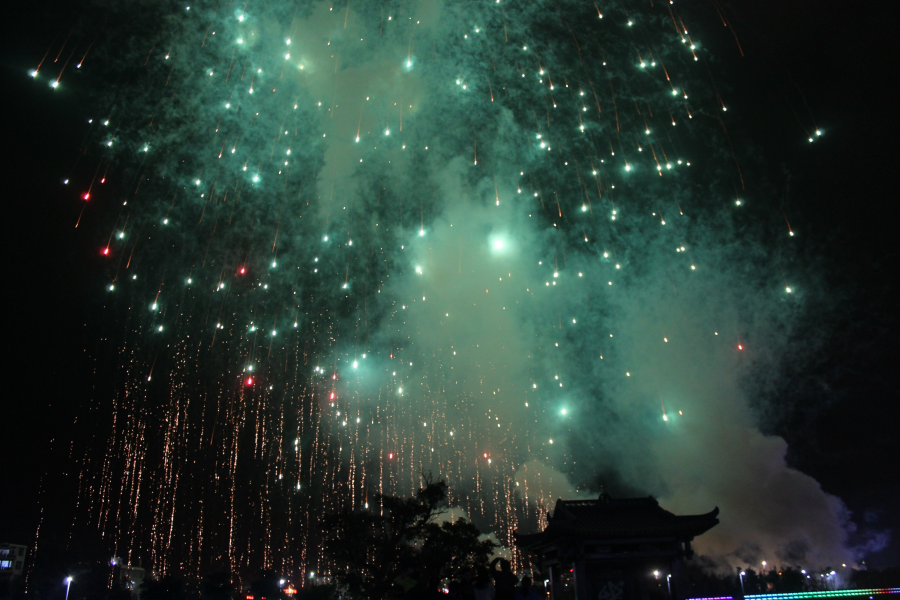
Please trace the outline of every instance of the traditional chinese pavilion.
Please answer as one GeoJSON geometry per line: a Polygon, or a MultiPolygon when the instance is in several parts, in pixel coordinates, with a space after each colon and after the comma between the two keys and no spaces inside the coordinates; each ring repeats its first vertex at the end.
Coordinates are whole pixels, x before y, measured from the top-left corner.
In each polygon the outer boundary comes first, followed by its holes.
{"type": "Polygon", "coordinates": [[[654,497],[617,499],[603,493],[597,500],[558,501],[543,532],[524,535],[516,534],[516,544],[525,553],[534,556],[542,571],[549,574],[551,600],[682,600],[681,561],[693,557],[692,540],[718,524],[718,508],[701,515],[678,516],[661,508],[654,497]]]}

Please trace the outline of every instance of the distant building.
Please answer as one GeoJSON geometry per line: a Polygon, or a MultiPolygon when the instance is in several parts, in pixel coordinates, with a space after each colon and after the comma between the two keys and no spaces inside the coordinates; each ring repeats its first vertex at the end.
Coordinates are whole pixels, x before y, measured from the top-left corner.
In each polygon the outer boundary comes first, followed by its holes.
{"type": "Polygon", "coordinates": [[[114,576],[121,588],[130,591],[132,599],[139,600],[141,593],[143,584],[147,576],[146,570],[142,566],[128,565],[123,565],[121,558],[115,557],[111,561],[114,571],[114,576]]]}
{"type": "Polygon", "coordinates": [[[552,600],[683,600],[681,561],[692,557],[691,540],[718,524],[718,508],[704,515],[677,516],[661,508],[653,497],[622,499],[614,499],[603,493],[597,500],[573,501],[559,500],[544,532],[526,535],[516,534],[516,544],[523,552],[536,556],[541,569],[549,576],[552,600]]]}
{"type": "Polygon", "coordinates": [[[27,553],[28,546],[5,543],[0,544],[0,581],[12,582],[23,574],[25,561],[27,553]]]}

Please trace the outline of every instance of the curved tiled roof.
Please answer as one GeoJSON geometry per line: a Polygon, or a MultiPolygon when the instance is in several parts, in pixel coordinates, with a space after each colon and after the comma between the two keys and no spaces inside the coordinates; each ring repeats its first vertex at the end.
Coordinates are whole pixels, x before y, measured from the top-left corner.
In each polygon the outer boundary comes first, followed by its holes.
{"type": "Polygon", "coordinates": [[[547,542],[559,537],[575,537],[584,539],[601,540],[670,537],[681,539],[690,539],[707,531],[718,523],[718,507],[705,514],[680,516],[663,509],[653,497],[620,499],[614,499],[605,493],[595,500],[578,500],[572,501],[558,500],[553,515],[549,518],[547,528],[541,533],[515,536],[520,547],[528,547],[547,542]]]}

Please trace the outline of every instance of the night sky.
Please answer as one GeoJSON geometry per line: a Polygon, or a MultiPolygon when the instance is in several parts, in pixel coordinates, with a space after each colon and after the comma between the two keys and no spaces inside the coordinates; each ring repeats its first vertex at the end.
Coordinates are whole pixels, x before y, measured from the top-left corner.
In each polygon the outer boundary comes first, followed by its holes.
{"type": "MultiPolygon", "coordinates": [[[[832,2],[735,1],[725,5],[746,56],[740,57],[721,31],[690,32],[708,39],[717,58],[716,82],[734,115],[730,134],[741,141],[740,162],[755,179],[757,197],[768,197],[765,217],[751,218],[742,226],[755,241],[753,249],[767,248],[808,284],[806,294],[784,330],[757,325],[758,338],[784,333],[777,362],[760,358],[755,367],[718,383],[721,390],[739,381],[758,429],[787,441],[787,464],[817,480],[825,492],[844,500],[855,526],[846,547],[878,549],[866,562],[880,568],[900,563],[900,544],[890,531],[900,532],[900,488],[898,424],[897,328],[896,165],[897,122],[891,73],[897,53],[893,39],[895,14],[832,2]],[[799,236],[783,251],[784,241],[765,238],[781,210],[799,236]],[[811,113],[825,134],[810,145],[800,125],[811,113]]],[[[84,512],[75,507],[81,456],[102,457],[110,400],[130,378],[114,375],[125,361],[103,341],[130,327],[125,305],[113,305],[102,292],[110,283],[109,267],[97,249],[110,211],[86,209],[86,226],[72,228],[80,208],[75,191],[60,184],[86,136],[85,121],[90,98],[57,92],[27,76],[56,37],[63,38],[77,15],[97,14],[99,8],[74,8],[71,3],[40,2],[8,14],[0,38],[4,110],[7,252],[7,353],[11,358],[0,430],[6,451],[0,469],[0,541],[31,544],[44,509],[43,533],[53,544],[74,532],[85,555],[108,550],[89,535],[84,512]]],[[[680,512],[701,512],[723,503],[715,495],[726,483],[700,484],[702,506],[671,491],[678,482],[666,479],[652,455],[624,458],[605,446],[606,460],[593,459],[591,451],[603,444],[573,424],[567,448],[546,461],[569,474],[572,486],[593,495],[600,484],[614,493],[654,493],[680,512]]],[[[424,202],[411,212],[434,239],[434,253],[441,254],[440,225],[460,215],[424,202]]],[[[717,282],[740,281],[734,291],[768,293],[753,287],[758,282],[731,273],[717,282]]],[[[491,218],[479,208],[461,216],[490,233],[491,218]]],[[[712,479],[743,461],[724,458],[708,467],[712,479]]],[[[678,457],[683,462],[720,451],[708,443],[678,457]]],[[[463,339],[477,339],[481,321],[455,326],[463,339]]],[[[506,408],[496,411],[514,428],[527,422],[506,408]]],[[[653,311],[653,290],[638,293],[636,304],[653,311]]],[[[580,389],[614,396],[619,388],[581,384],[580,389]]],[[[457,367],[481,374],[483,357],[457,367]]],[[[520,463],[543,457],[543,451],[517,454],[520,463]]],[[[767,512],[780,505],[778,497],[758,502],[767,512]]],[[[120,13],[104,25],[130,26],[120,13]]],[[[708,4],[691,3],[700,13],[716,15],[708,4]]],[[[721,454],[740,457],[745,449],[739,444],[721,454]]],[[[427,294],[439,297],[448,291],[434,283],[427,294]]],[[[535,445],[539,432],[515,438],[535,445]]],[[[256,482],[258,476],[245,467],[244,482],[256,482]]],[[[496,251],[508,241],[488,235],[496,251]]],[[[388,452],[389,444],[372,442],[369,447],[388,452]]],[[[713,287],[695,291],[697,297],[716,293],[713,287]]],[[[483,371],[493,378],[503,388],[508,379],[483,371]]],[[[103,88],[103,82],[85,76],[91,87],[103,88]]],[[[492,518],[482,515],[481,526],[491,528],[492,518]]],[[[401,297],[403,286],[384,289],[401,297]]],[[[572,304],[593,296],[573,294],[572,304]]],[[[738,305],[723,291],[723,304],[738,305]]],[[[749,505],[741,515],[761,514],[749,505]]],[[[518,481],[529,473],[515,466],[518,481]]],[[[803,505],[785,511],[795,518],[803,505]]],[[[475,445],[491,444],[485,433],[475,445]]],[[[154,353],[137,360],[153,364],[154,353]]],[[[331,183],[319,181],[319,193],[331,183]]]]}

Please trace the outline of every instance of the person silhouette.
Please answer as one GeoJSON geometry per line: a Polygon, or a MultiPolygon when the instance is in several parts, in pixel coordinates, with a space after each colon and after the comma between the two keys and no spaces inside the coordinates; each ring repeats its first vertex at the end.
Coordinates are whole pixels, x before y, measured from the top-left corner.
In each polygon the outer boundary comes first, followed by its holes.
{"type": "Polygon", "coordinates": [[[514,600],[515,594],[515,588],[518,583],[518,579],[512,571],[510,562],[504,558],[497,557],[490,562],[491,573],[495,586],[495,596],[496,600],[514,600]],[[499,562],[499,571],[496,567],[499,562]]]}
{"type": "Polygon", "coordinates": [[[521,584],[515,589],[514,600],[540,600],[541,597],[536,588],[532,587],[532,580],[529,576],[524,576],[521,581],[521,584]]]}

